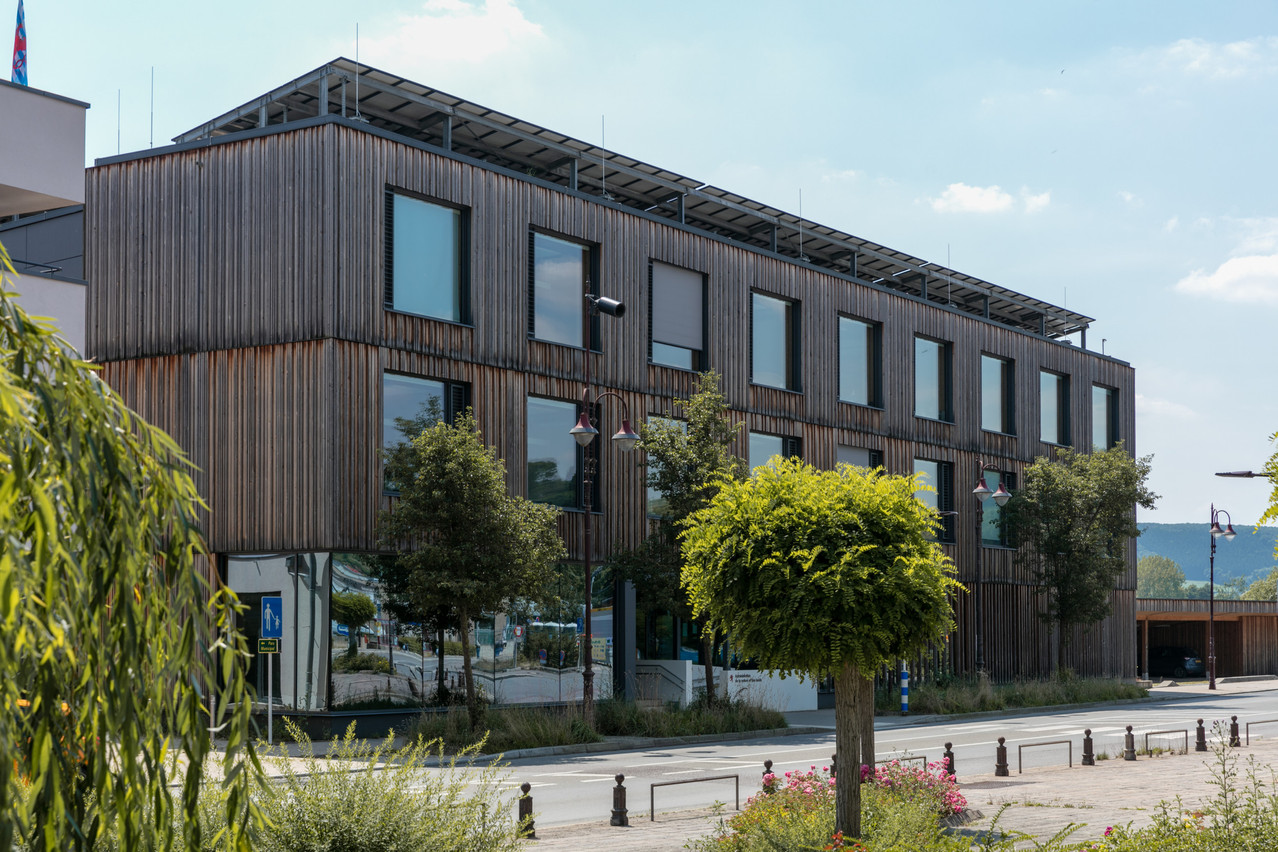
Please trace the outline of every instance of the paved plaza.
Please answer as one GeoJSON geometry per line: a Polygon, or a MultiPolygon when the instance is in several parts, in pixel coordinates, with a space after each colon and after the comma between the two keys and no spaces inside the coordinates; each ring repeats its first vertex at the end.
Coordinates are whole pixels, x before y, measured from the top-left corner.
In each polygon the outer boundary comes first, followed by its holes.
{"type": "MultiPolygon", "coordinates": [[[[1000,828],[1046,839],[1072,823],[1079,825],[1071,840],[1099,838],[1109,826],[1132,824],[1137,827],[1150,824],[1161,801],[1174,802],[1179,795],[1184,808],[1191,810],[1208,802],[1218,790],[1210,781],[1218,759],[1213,751],[1195,753],[1191,731],[1189,754],[1165,753],[1128,762],[1114,756],[1088,767],[1076,765],[1029,769],[1018,775],[1013,757],[1010,777],[994,776],[992,753],[987,774],[961,774],[960,786],[968,800],[972,820],[961,829],[972,833],[987,830],[996,817],[1000,828]]],[[[584,824],[548,827],[538,831],[538,840],[529,847],[542,852],[593,849],[627,852],[682,849],[689,839],[708,834],[719,818],[708,810],[658,814],[656,822],[649,821],[645,803],[631,799],[630,828],[612,827],[606,818],[584,824]]],[[[1238,757],[1239,779],[1244,779],[1248,756],[1254,756],[1264,782],[1270,783],[1270,768],[1278,759],[1278,741],[1267,728],[1270,738],[1253,738],[1250,745],[1229,750],[1238,757]]],[[[1205,695],[1205,685],[1153,691],[1155,697],[1205,695]]],[[[1273,681],[1262,683],[1221,684],[1221,693],[1273,689],[1273,681]]],[[[832,727],[832,710],[794,715],[794,723],[819,726],[827,712],[832,727]]]]}

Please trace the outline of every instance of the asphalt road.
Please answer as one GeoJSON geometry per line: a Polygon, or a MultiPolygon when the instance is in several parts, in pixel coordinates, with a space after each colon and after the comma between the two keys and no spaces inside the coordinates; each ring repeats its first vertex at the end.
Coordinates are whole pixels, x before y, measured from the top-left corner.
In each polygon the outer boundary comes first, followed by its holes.
{"type": "MultiPolygon", "coordinates": [[[[759,790],[764,759],[772,759],[774,772],[827,766],[834,748],[833,711],[788,714],[792,725],[827,725],[831,728],[820,733],[607,753],[518,758],[511,760],[509,784],[531,783],[538,826],[563,825],[607,818],[611,809],[615,774],[624,773],[631,819],[647,817],[651,793],[655,793],[657,812],[707,807],[719,801],[733,807],[735,786],[730,779],[650,789],[650,785],[721,775],[739,776],[741,802],[759,790]]],[[[1073,743],[1075,765],[1079,762],[1083,729],[1092,729],[1096,750],[1118,757],[1127,725],[1132,725],[1140,749],[1146,732],[1166,730],[1187,731],[1191,750],[1197,718],[1211,722],[1238,714],[1240,724],[1275,719],[1274,725],[1256,725],[1256,735],[1278,735],[1278,682],[1230,686],[1261,691],[1208,693],[1202,687],[1183,690],[1166,700],[1061,711],[1034,712],[955,720],[885,718],[876,727],[876,749],[879,760],[905,756],[938,761],[946,742],[952,742],[960,785],[965,774],[992,774],[998,736],[1006,737],[1012,775],[1017,774],[1017,745],[1070,739],[1073,743]]],[[[1024,749],[1024,768],[1066,763],[1068,754],[1065,744],[1024,749]]],[[[1152,735],[1151,746],[1180,748],[1185,733],[1152,735]]]]}

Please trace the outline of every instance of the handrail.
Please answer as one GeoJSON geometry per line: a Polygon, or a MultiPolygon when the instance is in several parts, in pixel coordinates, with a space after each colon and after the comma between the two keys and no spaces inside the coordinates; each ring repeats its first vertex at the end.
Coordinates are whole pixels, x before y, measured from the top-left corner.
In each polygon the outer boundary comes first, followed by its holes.
{"type": "Polygon", "coordinates": [[[1059,740],[1034,743],[1022,744],[1018,746],[1018,774],[1022,774],[1023,770],[1023,766],[1022,762],[1023,756],[1023,749],[1028,748],[1053,745],[1066,744],[1069,749],[1069,765],[1072,769],[1072,740],[1059,740]]]}
{"type": "Polygon", "coordinates": [[[1152,756],[1152,752],[1150,748],[1149,741],[1150,736],[1154,735],[1170,733],[1182,733],[1184,737],[1184,753],[1188,754],[1188,729],[1168,729],[1170,730],[1149,731],[1144,733],[1145,741],[1145,751],[1147,755],[1152,756]]]}
{"type": "Polygon", "coordinates": [[[1246,744],[1250,746],[1250,727],[1253,725],[1257,725],[1273,723],[1278,723],[1278,719],[1270,719],[1266,720],[1258,720],[1251,722],[1247,722],[1245,725],[1246,739],[1246,744]]]}
{"type": "Polygon", "coordinates": [[[740,781],[739,774],[712,776],[678,781],[662,782],[657,782],[650,784],[650,821],[655,821],[655,788],[660,787],[719,780],[734,779],[735,791],[735,810],[740,811],[739,785],[740,781]]]}

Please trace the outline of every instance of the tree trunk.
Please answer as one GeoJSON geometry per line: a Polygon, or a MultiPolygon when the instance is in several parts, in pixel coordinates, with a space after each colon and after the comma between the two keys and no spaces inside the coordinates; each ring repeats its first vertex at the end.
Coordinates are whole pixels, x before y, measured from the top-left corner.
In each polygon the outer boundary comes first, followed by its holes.
{"type": "MultiPolygon", "coordinates": [[[[835,786],[836,802],[835,828],[846,838],[860,837],[861,793],[860,765],[862,752],[861,733],[864,727],[861,716],[868,711],[864,706],[865,680],[855,666],[846,663],[834,676],[835,700],[836,748],[838,758],[837,782],[835,786]]],[[[872,721],[872,703],[868,709],[872,721]]]]}
{"type": "Polygon", "coordinates": [[[446,689],[445,654],[445,629],[441,620],[438,630],[437,663],[437,689],[436,696],[438,701],[443,701],[446,689]]]}
{"type": "Polygon", "coordinates": [[[874,677],[862,677],[858,679],[862,689],[860,711],[858,719],[860,742],[860,750],[859,765],[867,765],[873,770],[875,764],[874,695],[874,677]]]}
{"type": "Polygon", "coordinates": [[[713,660],[714,652],[714,633],[703,628],[701,632],[702,644],[702,651],[704,662],[705,686],[705,701],[707,707],[713,707],[717,702],[717,694],[714,687],[713,660]]]}
{"type": "Polygon", "coordinates": [[[469,621],[468,611],[465,607],[459,607],[458,617],[459,617],[463,662],[463,680],[466,693],[468,713],[472,730],[479,726],[479,710],[474,687],[473,674],[470,652],[469,621]]]}

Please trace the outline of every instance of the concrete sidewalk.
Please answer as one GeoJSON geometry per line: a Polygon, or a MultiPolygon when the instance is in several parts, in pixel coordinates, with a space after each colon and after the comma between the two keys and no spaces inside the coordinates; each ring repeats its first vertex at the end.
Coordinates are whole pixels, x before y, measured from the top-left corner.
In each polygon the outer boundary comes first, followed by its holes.
{"type": "MultiPolygon", "coordinates": [[[[1188,754],[1140,755],[1136,761],[1117,759],[1099,760],[1095,766],[1051,767],[1033,769],[1001,778],[990,773],[959,776],[960,787],[968,800],[970,821],[961,830],[965,833],[984,833],[997,821],[997,829],[1013,833],[1022,832],[1043,841],[1071,825],[1078,826],[1069,837],[1074,841],[1099,838],[1109,826],[1130,824],[1139,827],[1150,824],[1161,802],[1174,803],[1179,795],[1182,807],[1191,811],[1209,802],[1219,791],[1211,782],[1219,763],[1215,752],[1194,753],[1192,731],[1188,754]]],[[[574,825],[545,827],[528,847],[539,852],[579,852],[584,849],[606,849],[610,852],[632,852],[683,849],[689,840],[711,833],[721,816],[705,810],[658,814],[655,823],[641,807],[630,810],[630,827],[613,827],[605,820],[574,825]]],[[[1227,750],[1238,762],[1240,784],[1244,781],[1247,757],[1253,755],[1267,784],[1271,765],[1278,760],[1278,739],[1253,739],[1251,745],[1227,750]]],[[[1149,700],[1202,697],[1209,694],[1205,683],[1154,688],[1149,700]]],[[[1217,694],[1278,689],[1278,680],[1218,682],[1217,694]]],[[[786,714],[791,723],[820,728],[833,727],[833,710],[786,714]]],[[[906,716],[898,724],[921,724],[929,720],[906,716]]],[[[1044,712],[1059,712],[1064,708],[1044,708],[1044,712]]],[[[727,810],[721,815],[725,819],[735,811],[727,810]]],[[[1005,711],[980,716],[1007,715],[1005,711]]]]}
{"type": "MultiPolygon", "coordinates": [[[[1218,761],[1215,752],[1194,753],[1191,737],[1190,753],[1181,755],[1166,754],[1129,761],[1114,759],[1100,761],[1094,766],[1055,767],[1028,770],[1022,775],[999,777],[989,774],[961,777],[960,786],[968,800],[971,820],[961,830],[965,833],[985,833],[997,819],[997,828],[1011,833],[1022,832],[1043,841],[1072,824],[1079,827],[1069,836],[1072,841],[1100,838],[1109,826],[1134,824],[1137,828],[1151,823],[1161,801],[1173,803],[1179,795],[1182,808],[1191,811],[1209,802],[1219,791],[1211,782],[1218,761]]],[[[584,849],[606,849],[610,852],[630,852],[683,849],[688,840],[711,833],[719,817],[707,810],[658,814],[656,822],[649,822],[647,812],[630,811],[631,827],[612,827],[607,820],[568,826],[553,826],[538,831],[538,840],[529,842],[529,848],[541,852],[579,852],[584,849]]],[[[1278,759],[1278,739],[1254,740],[1251,746],[1228,750],[1238,760],[1239,782],[1244,784],[1247,757],[1253,755],[1267,784],[1272,763],[1278,759]]]]}

